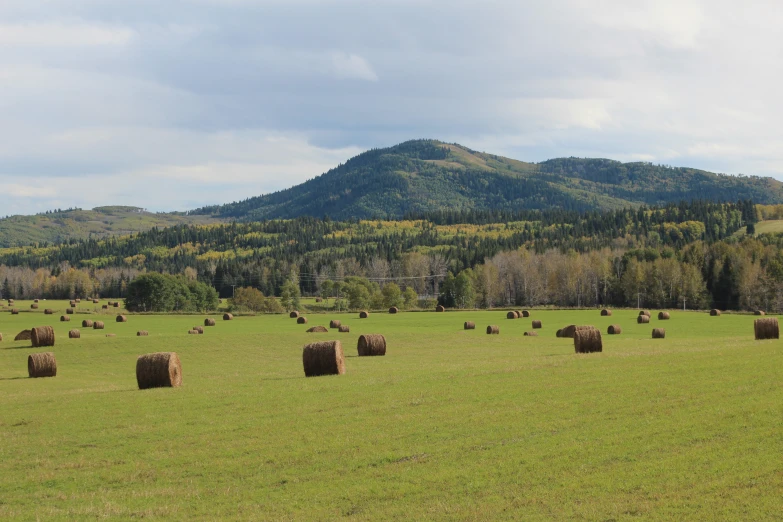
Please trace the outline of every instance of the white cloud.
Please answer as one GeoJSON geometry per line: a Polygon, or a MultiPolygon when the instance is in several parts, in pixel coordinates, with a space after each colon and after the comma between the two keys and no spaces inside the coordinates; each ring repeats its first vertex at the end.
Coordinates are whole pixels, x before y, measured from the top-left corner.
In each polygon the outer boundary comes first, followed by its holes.
{"type": "Polygon", "coordinates": [[[114,27],[77,22],[64,22],[56,21],[46,23],[0,24],[0,47],[5,46],[77,47],[88,46],[120,46],[129,44],[133,38],[134,32],[130,29],[123,27],[114,27]]]}
{"type": "Polygon", "coordinates": [[[358,79],[369,81],[378,81],[378,76],[365,59],[360,56],[353,54],[334,53],[331,57],[333,69],[336,75],[341,78],[358,79]]]}

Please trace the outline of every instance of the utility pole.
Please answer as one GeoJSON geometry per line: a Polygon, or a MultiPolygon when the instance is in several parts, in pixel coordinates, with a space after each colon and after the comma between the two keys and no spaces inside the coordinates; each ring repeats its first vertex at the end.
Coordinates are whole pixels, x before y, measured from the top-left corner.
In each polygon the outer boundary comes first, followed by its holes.
{"type": "Polygon", "coordinates": [[[235,294],[235,287],[238,285],[231,285],[232,287],[232,299],[234,298],[235,294]]]}

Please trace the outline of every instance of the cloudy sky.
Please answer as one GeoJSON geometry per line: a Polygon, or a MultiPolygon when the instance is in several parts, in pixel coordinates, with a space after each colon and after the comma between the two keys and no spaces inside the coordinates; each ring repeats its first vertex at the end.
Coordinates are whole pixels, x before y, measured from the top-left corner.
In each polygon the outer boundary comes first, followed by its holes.
{"type": "Polygon", "coordinates": [[[507,0],[0,0],[0,215],[36,212],[59,207],[129,204],[156,210],[181,210],[230,201],[281,189],[313,177],[367,148],[388,146],[408,139],[430,137],[528,161],[564,156],[606,157],[626,161],[641,160],[732,173],[783,176],[783,104],[779,101],[783,76],[783,1],[556,0],[523,2],[507,0]]]}

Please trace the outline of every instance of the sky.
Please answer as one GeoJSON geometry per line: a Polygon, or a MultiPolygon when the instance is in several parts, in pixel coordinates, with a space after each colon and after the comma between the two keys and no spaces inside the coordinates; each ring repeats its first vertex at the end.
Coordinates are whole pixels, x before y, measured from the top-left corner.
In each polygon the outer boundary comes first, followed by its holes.
{"type": "Polygon", "coordinates": [[[566,156],[597,157],[695,167],[718,172],[783,178],[783,103],[779,102],[783,72],[783,1],[555,0],[546,1],[468,0],[0,0],[0,215],[30,214],[56,208],[132,205],[155,211],[184,210],[242,199],[286,188],[310,179],[365,150],[419,138],[433,138],[528,162],[566,156]]]}

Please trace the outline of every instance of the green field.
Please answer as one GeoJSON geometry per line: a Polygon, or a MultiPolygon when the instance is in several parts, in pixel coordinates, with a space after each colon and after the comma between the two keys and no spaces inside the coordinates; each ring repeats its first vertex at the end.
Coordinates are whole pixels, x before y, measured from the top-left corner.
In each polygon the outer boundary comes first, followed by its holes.
{"type": "Polygon", "coordinates": [[[130,316],[128,323],[107,322],[105,332],[82,329],[81,340],[67,340],[67,331],[89,315],[77,314],[69,324],[39,313],[0,316],[0,520],[158,519],[163,520],[567,520],[669,519],[674,520],[781,520],[783,484],[783,352],[780,341],[753,341],[753,315],[672,312],[672,320],[636,325],[636,311],[624,310],[607,319],[595,311],[532,311],[544,324],[539,337],[522,337],[530,327],[530,319],[508,320],[502,311],[375,314],[361,321],[356,314],[310,315],[306,327],[284,316],[239,317],[194,336],[186,333],[205,316],[130,316]],[[138,391],[134,365],[139,354],[175,350],[183,363],[183,387],[138,391]],[[49,323],[56,328],[57,378],[27,379],[26,355],[39,350],[12,339],[19,330],[49,323]],[[309,341],[337,338],[343,340],[348,373],[338,377],[304,378],[301,347],[309,341]],[[555,329],[570,324],[623,325],[622,336],[604,336],[603,354],[575,355],[572,340],[555,338],[555,329]],[[361,333],[386,334],[387,356],[356,358],[356,340],[361,333]],[[303,330],[334,318],[351,326],[351,333],[307,334],[303,330]],[[664,325],[667,339],[651,340],[651,329],[664,325]],[[483,332],[489,323],[501,326],[498,337],[483,332]],[[461,330],[465,320],[476,321],[476,331],[461,330]],[[150,338],[134,336],[139,329],[150,331],[150,338]]]}

